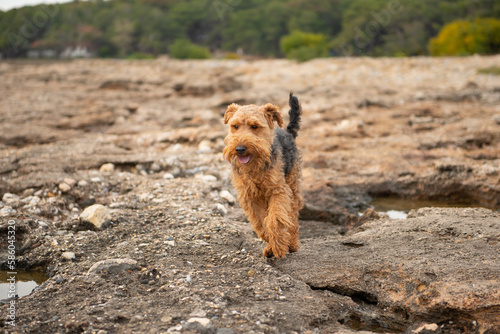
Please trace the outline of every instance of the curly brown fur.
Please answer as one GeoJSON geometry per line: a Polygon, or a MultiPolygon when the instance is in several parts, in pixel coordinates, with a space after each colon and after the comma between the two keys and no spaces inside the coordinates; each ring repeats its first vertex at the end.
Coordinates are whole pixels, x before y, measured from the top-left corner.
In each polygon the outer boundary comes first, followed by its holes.
{"type": "Polygon", "coordinates": [[[227,109],[224,116],[224,123],[229,125],[229,132],[224,141],[226,145],[223,151],[224,158],[230,162],[232,167],[232,182],[238,193],[238,200],[251,222],[258,237],[266,242],[266,246],[263,252],[264,256],[285,257],[286,253],[298,251],[299,245],[299,236],[298,213],[304,203],[301,194],[301,169],[300,154],[297,148],[295,141],[300,125],[301,108],[297,98],[290,92],[290,121],[286,131],[282,129],[283,125],[283,119],[277,107],[269,103],[263,106],[250,105],[240,106],[233,103],[227,109]],[[275,128],[275,121],[279,127],[275,128]]]}

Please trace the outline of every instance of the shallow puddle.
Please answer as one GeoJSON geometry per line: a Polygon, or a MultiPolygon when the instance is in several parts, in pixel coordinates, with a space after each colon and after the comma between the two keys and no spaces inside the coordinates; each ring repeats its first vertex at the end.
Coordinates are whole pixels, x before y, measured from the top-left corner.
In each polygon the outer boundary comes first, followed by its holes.
{"type": "Polygon", "coordinates": [[[0,300],[8,299],[9,295],[16,294],[19,298],[30,294],[34,288],[41,284],[49,278],[41,272],[31,271],[5,271],[1,270],[0,273],[0,300]]]}
{"type": "Polygon", "coordinates": [[[396,219],[405,219],[407,216],[410,210],[426,207],[481,207],[478,205],[464,202],[419,200],[404,199],[397,197],[376,197],[369,203],[375,211],[386,214],[389,218],[396,219]]]}

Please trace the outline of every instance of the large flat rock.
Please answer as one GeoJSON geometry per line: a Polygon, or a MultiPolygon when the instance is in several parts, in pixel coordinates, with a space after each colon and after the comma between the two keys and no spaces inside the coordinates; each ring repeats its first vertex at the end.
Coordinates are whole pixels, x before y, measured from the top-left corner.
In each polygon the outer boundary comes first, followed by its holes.
{"type": "MultiPolygon", "coordinates": [[[[276,266],[288,274],[305,282],[315,289],[322,289],[349,296],[360,305],[368,306],[374,313],[385,314],[378,322],[378,326],[390,330],[405,330],[422,322],[437,323],[440,327],[474,333],[498,333],[500,329],[500,214],[486,209],[460,208],[426,208],[411,212],[407,220],[379,220],[364,225],[343,237],[325,237],[321,239],[311,239],[304,241],[301,250],[286,261],[276,261],[276,266]]],[[[352,324],[354,320],[361,323],[373,321],[372,317],[361,310],[350,314],[343,320],[352,324]]]]}

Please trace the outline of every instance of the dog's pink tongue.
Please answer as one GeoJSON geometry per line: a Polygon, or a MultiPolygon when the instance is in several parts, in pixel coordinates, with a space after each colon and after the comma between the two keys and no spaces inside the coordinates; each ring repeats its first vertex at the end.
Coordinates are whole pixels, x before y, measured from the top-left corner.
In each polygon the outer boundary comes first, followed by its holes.
{"type": "Polygon", "coordinates": [[[245,164],[249,162],[250,160],[250,155],[245,155],[247,156],[238,156],[238,159],[240,163],[245,164]]]}

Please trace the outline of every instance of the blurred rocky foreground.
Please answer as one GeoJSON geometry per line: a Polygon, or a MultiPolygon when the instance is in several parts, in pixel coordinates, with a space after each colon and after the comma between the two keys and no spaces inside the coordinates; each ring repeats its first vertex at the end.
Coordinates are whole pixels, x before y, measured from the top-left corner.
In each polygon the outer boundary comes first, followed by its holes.
{"type": "MultiPolygon", "coordinates": [[[[463,58],[323,59],[299,64],[285,60],[243,61],[179,61],[160,59],[151,61],[85,60],[44,62],[0,61],[0,192],[1,268],[7,270],[7,222],[15,221],[17,269],[42,270],[51,277],[30,295],[16,300],[16,328],[2,320],[3,331],[25,333],[365,333],[500,333],[500,123],[500,76],[478,73],[479,69],[500,65],[500,56],[463,58]],[[263,243],[255,236],[236,200],[221,153],[226,130],[221,119],[228,103],[279,104],[286,115],[289,90],[295,91],[304,109],[303,126],[297,142],[303,154],[305,208],[301,212],[301,250],[283,260],[262,258],[263,243]],[[418,200],[440,200],[469,204],[475,208],[426,208],[411,212],[406,220],[393,220],[370,209],[371,198],[394,197],[418,200]]],[[[2,317],[7,317],[7,304],[0,305],[2,317]]]]}

